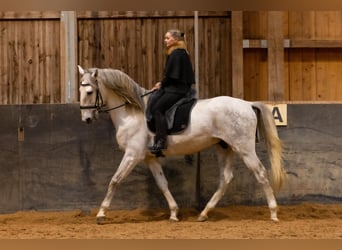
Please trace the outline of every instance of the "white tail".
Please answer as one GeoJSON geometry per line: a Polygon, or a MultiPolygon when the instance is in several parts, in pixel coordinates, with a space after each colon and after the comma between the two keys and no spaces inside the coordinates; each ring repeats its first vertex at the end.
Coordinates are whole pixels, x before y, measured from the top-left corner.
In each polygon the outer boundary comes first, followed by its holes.
{"type": "Polygon", "coordinates": [[[256,108],[260,111],[260,115],[258,115],[258,129],[264,136],[267,147],[268,152],[271,165],[272,173],[272,184],[275,191],[278,191],[281,187],[286,177],[286,174],[282,164],[283,164],[283,145],[278,135],[277,129],[274,121],[272,113],[264,103],[258,102],[253,102],[252,106],[256,108]]]}

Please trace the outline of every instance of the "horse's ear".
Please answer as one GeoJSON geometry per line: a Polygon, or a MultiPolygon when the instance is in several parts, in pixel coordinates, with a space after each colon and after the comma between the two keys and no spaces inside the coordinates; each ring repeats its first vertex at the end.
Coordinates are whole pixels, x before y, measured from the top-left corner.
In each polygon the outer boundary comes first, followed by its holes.
{"type": "Polygon", "coordinates": [[[94,69],[96,70],[92,73],[92,77],[96,78],[98,74],[98,69],[94,69]]]}
{"type": "Polygon", "coordinates": [[[79,73],[83,75],[85,72],[85,71],[79,64],[78,67],[79,73]]]}

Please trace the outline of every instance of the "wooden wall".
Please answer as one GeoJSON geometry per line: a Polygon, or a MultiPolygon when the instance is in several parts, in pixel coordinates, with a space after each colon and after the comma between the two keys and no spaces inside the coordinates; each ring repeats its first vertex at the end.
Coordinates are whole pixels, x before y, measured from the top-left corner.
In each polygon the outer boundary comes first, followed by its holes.
{"type": "MultiPolygon", "coordinates": [[[[115,11],[101,11],[97,12],[83,11],[76,12],[75,34],[69,34],[72,30],[68,30],[62,17],[63,12],[40,12],[34,11],[21,13],[11,12],[0,13],[0,104],[60,103],[78,101],[78,92],[77,81],[70,83],[73,79],[67,69],[70,60],[75,60],[74,65],[79,64],[85,67],[111,67],[123,70],[144,87],[149,88],[162,78],[163,70],[165,61],[164,34],[169,28],[178,28],[185,32],[193,65],[195,61],[194,45],[194,11],[119,12],[115,11]],[[66,40],[71,41],[70,36],[74,36],[76,41],[75,46],[69,46],[65,44],[66,40]],[[72,58],[70,49],[74,51],[77,58],[72,58]],[[75,98],[67,98],[66,95],[75,95],[75,98]]],[[[230,12],[199,12],[199,44],[200,50],[199,63],[199,86],[200,97],[208,97],[231,94],[231,83],[230,70],[231,66],[230,45],[230,12]]]]}
{"type": "MultiPolygon", "coordinates": [[[[74,14],[75,30],[74,34],[68,34],[72,29],[67,30],[63,16],[63,11],[39,12],[0,12],[0,104],[62,103],[78,102],[77,70],[67,72],[71,65],[80,64],[85,67],[110,67],[122,69],[143,86],[148,88],[161,79],[165,60],[163,38],[165,31],[170,28],[178,28],[185,31],[192,62],[195,62],[194,11],[128,11],[124,12],[112,11],[79,11],[74,14]],[[72,41],[74,36],[75,44],[68,47],[65,40],[72,41]]],[[[207,98],[220,95],[230,95],[248,100],[256,100],[282,102],[339,102],[342,97],[342,88],[340,83],[342,79],[342,11],[199,11],[199,88],[200,98],[207,98]]]]}
{"type": "MultiPolygon", "coordinates": [[[[151,88],[156,82],[161,80],[166,56],[165,57],[164,34],[169,28],[176,28],[185,32],[189,52],[194,66],[195,61],[194,16],[194,12],[181,12],[127,13],[123,15],[119,13],[105,12],[97,13],[86,12],[78,14],[79,51],[78,62],[85,67],[108,67],[121,69],[146,88],[151,88]]],[[[219,95],[231,95],[231,82],[230,71],[231,65],[230,46],[230,17],[228,12],[200,12],[199,19],[199,92],[201,97],[211,97],[219,95]]]]}
{"type": "Polygon", "coordinates": [[[38,15],[12,16],[10,12],[9,14],[0,16],[0,99],[0,104],[48,103],[59,103],[61,98],[60,87],[60,39],[59,16],[55,13],[49,13],[49,19],[45,19],[45,16],[38,15]]]}
{"type": "MultiPolygon", "coordinates": [[[[282,25],[278,25],[284,44],[278,44],[284,51],[283,81],[282,90],[284,94],[283,101],[341,101],[342,97],[342,88],[340,83],[342,79],[342,11],[278,11],[273,13],[280,20],[282,25]]],[[[243,57],[244,63],[244,98],[250,100],[270,100],[268,90],[273,83],[269,81],[270,68],[269,61],[270,24],[275,21],[270,19],[270,12],[266,11],[245,11],[243,14],[243,39],[250,42],[249,48],[245,48],[243,57]],[[265,42],[264,46],[261,42],[265,42]]]]}

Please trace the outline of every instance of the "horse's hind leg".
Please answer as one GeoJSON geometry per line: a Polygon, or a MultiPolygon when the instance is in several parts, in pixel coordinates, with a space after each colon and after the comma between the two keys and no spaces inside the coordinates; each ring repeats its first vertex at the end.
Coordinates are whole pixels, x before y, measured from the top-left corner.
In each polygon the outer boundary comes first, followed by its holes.
{"type": "Polygon", "coordinates": [[[277,203],[273,193],[273,190],[271,186],[267,177],[267,173],[265,168],[254,151],[250,153],[243,156],[242,158],[244,162],[250,170],[252,170],[257,180],[262,186],[264,190],[271,215],[271,220],[276,221],[278,221],[277,214],[277,203]]]}
{"type": "Polygon", "coordinates": [[[208,218],[208,212],[212,210],[216,205],[225,193],[229,183],[233,177],[232,169],[231,167],[233,152],[231,148],[226,149],[221,147],[222,146],[217,145],[216,148],[217,153],[218,161],[220,165],[220,172],[219,187],[210,200],[206,205],[206,206],[201,213],[198,218],[198,221],[206,221],[208,218]]]}
{"type": "Polygon", "coordinates": [[[159,188],[162,192],[166,199],[168,203],[170,211],[170,221],[178,221],[177,214],[178,216],[178,211],[179,209],[177,204],[168,188],[168,183],[161,166],[159,162],[155,159],[153,158],[149,158],[151,159],[146,159],[146,163],[147,163],[154,177],[159,188]]]}

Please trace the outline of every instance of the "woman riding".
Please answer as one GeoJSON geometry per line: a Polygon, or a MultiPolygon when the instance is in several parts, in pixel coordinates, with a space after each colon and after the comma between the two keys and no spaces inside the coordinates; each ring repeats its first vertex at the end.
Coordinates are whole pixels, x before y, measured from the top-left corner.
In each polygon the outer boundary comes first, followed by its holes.
{"type": "Polygon", "coordinates": [[[167,56],[164,71],[164,76],[162,80],[156,83],[152,90],[156,90],[151,96],[148,103],[148,112],[153,116],[156,131],[153,146],[149,147],[152,153],[156,154],[157,156],[162,154],[161,151],[167,148],[167,125],[165,117],[165,112],[179,100],[187,95],[187,94],[191,89],[191,85],[196,82],[191,62],[184,39],[184,33],[182,33],[178,30],[172,29],[166,32],[164,40],[166,47],[166,52],[167,56]]]}

